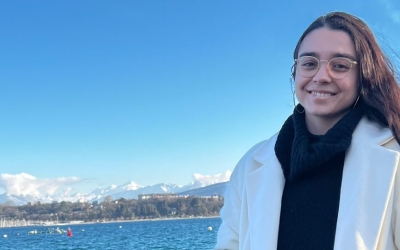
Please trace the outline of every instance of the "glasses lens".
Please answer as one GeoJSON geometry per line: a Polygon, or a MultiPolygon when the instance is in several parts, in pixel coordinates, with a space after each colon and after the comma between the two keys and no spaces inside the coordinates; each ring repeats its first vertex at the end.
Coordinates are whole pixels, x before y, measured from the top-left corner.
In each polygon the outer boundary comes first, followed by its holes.
{"type": "Polygon", "coordinates": [[[298,59],[298,68],[300,75],[302,75],[304,77],[310,77],[314,76],[317,71],[319,66],[319,62],[316,58],[309,56],[303,56],[298,59]]]}
{"type": "Polygon", "coordinates": [[[329,61],[329,66],[328,64],[329,70],[333,78],[340,79],[345,77],[349,74],[351,70],[353,65],[351,61],[349,59],[345,58],[337,57],[339,58],[334,58],[329,61]]]}
{"type": "MultiPolygon", "coordinates": [[[[328,70],[332,78],[339,79],[346,78],[344,77],[348,76],[353,66],[354,62],[347,58],[343,57],[337,57],[330,60],[328,64],[328,70]]],[[[320,62],[317,58],[310,56],[303,56],[297,59],[297,68],[301,76],[306,77],[312,77],[316,74],[319,69],[320,62]]]]}

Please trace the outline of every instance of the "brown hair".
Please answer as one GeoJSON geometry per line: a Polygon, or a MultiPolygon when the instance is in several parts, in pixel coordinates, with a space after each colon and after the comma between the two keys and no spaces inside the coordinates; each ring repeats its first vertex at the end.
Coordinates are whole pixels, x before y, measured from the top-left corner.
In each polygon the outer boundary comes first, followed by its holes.
{"type": "MultiPolygon", "coordinates": [[[[389,127],[399,144],[400,144],[400,90],[396,78],[396,74],[393,65],[380,48],[370,28],[360,19],[350,14],[342,12],[331,12],[315,20],[303,33],[298,42],[294,51],[294,59],[297,59],[300,45],[307,34],[316,29],[325,27],[332,30],[340,30],[349,34],[355,46],[356,54],[360,72],[359,81],[359,85],[360,97],[359,102],[363,102],[365,113],[368,118],[377,122],[384,126],[389,127]]],[[[295,67],[292,68],[292,77],[295,78],[295,67]]]]}

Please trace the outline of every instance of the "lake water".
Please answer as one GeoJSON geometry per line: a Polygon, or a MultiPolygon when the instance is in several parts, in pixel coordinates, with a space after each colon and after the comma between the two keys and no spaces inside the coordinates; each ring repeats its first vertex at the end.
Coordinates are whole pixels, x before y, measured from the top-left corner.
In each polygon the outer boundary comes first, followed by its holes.
{"type": "Polygon", "coordinates": [[[94,249],[98,250],[113,249],[175,249],[179,250],[188,249],[200,250],[205,249],[212,249],[216,242],[217,231],[221,222],[221,218],[200,218],[198,219],[160,220],[148,221],[126,222],[89,224],[80,224],[65,226],[59,226],[60,229],[67,230],[69,226],[73,232],[73,237],[68,237],[66,233],[60,234],[28,234],[29,231],[34,230],[45,232],[51,228],[57,228],[54,226],[25,227],[11,228],[0,228],[0,249],[4,250],[9,249],[15,250],[24,249],[37,250],[56,249],[81,250],[94,249]],[[208,230],[210,226],[213,230],[208,230]],[[6,233],[7,237],[3,238],[6,233]]]}

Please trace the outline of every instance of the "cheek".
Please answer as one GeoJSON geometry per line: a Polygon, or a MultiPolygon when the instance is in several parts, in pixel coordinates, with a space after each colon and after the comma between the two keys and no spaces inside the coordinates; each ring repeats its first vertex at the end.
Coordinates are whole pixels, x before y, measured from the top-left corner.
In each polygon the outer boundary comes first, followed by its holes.
{"type": "Polygon", "coordinates": [[[351,89],[351,91],[354,91],[356,96],[360,95],[359,94],[359,86],[360,88],[358,72],[356,71],[354,71],[352,76],[350,82],[349,86],[350,85],[349,89],[351,89]]]}
{"type": "Polygon", "coordinates": [[[294,86],[296,91],[296,93],[298,93],[304,88],[308,81],[307,81],[300,76],[297,76],[294,82],[294,86]]]}
{"type": "Polygon", "coordinates": [[[303,89],[305,84],[304,85],[304,81],[300,81],[301,77],[297,77],[294,83],[294,86],[295,96],[298,101],[301,102],[302,98],[303,100],[302,96],[304,96],[304,94],[302,90],[303,89]]]}
{"type": "Polygon", "coordinates": [[[353,95],[354,101],[360,94],[359,88],[357,83],[353,86],[352,91],[353,91],[353,95]]]}
{"type": "Polygon", "coordinates": [[[344,84],[343,90],[350,94],[355,100],[359,94],[359,89],[357,79],[355,76],[354,78],[349,81],[350,82],[344,83],[344,84]]]}

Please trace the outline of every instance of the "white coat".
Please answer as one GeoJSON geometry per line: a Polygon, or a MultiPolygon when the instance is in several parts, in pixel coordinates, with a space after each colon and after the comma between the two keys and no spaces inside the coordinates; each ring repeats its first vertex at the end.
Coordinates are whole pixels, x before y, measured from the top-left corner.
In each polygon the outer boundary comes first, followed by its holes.
{"type": "MultiPolygon", "coordinates": [[[[353,134],[352,142],[345,158],[334,248],[336,250],[382,250],[400,250],[400,147],[394,138],[390,130],[370,121],[364,117],[357,126],[353,134]]],[[[277,243],[281,205],[281,199],[285,183],[285,179],[279,162],[275,155],[274,148],[277,134],[269,139],[254,146],[239,162],[232,174],[225,196],[225,204],[221,211],[222,224],[219,229],[215,249],[262,249],[273,250],[277,248],[277,243]]]]}

